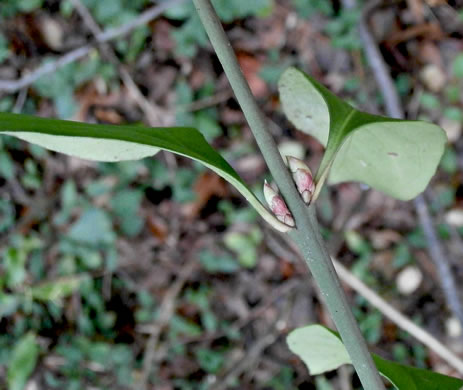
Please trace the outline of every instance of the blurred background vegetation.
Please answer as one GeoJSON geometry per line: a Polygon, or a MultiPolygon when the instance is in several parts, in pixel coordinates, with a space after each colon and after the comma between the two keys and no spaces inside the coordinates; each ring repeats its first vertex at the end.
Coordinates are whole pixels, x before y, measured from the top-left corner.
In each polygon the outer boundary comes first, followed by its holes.
{"type": "MultiPolygon", "coordinates": [[[[321,377],[310,377],[302,363],[286,348],[285,335],[295,327],[317,322],[332,325],[313,284],[307,282],[307,271],[287,242],[265,226],[240,195],[215,175],[191,161],[165,153],[141,161],[112,164],[95,163],[52,153],[9,137],[0,138],[0,387],[11,389],[262,389],[358,389],[360,384],[349,368],[321,377]]],[[[0,110],[98,123],[140,123],[196,126],[258,193],[268,172],[190,2],[137,0],[0,0],[0,80],[13,80],[80,47],[91,44],[88,54],[14,91],[0,90],[0,110]],[[105,30],[129,24],[146,9],[165,6],[159,17],[106,44],[98,45],[95,28],[105,30]]],[[[346,12],[337,0],[216,0],[215,4],[254,93],[272,122],[272,130],[283,152],[305,159],[316,169],[323,150],[316,141],[296,130],[283,118],[275,85],[282,71],[291,65],[299,66],[356,106],[373,113],[383,113],[383,101],[368,68],[355,28],[362,8],[346,12]]],[[[461,257],[463,250],[463,142],[460,136],[463,119],[463,14],[461,1],[401,0],[379,3],[371,17],[373,33],[391,70],[408,116],[437,122],[448,132],[449,145],[427,196],[439,236],[451,260],[456,280],[463,280],[461,257]]],[[[396,307],[459,353],[463,353],[461,325],[448,309],[412,204],[396,201],[351,182],[323,192],[318,205],[324,233],[335,256],[396,307]]],[[[362,298],[348,290],[355,314],[373,351],[400,362],[458,375],[432,352],[417,343],[362,298]]]]}

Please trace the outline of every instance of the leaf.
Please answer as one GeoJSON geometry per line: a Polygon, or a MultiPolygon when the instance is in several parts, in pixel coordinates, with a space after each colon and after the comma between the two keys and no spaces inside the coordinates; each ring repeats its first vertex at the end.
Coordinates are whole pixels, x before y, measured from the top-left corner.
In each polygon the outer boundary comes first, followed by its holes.
{"type": "MultiPolygon", "coordinates": [[[[311,325],[294,330],[288,335],[287,340],[288,345],[291,351],[299,356],[307,366],[311,374],[315,375],[336,369],[342,365],[347,364],[351,364],[351,360],[338,334],[325,327],[318,325],[311,325]]],[[[380,374],[386,378],[399,390],[437,390],[441,389],[452,390],[458,390],[462,388],[463,384],[463,380],[422,369],[411,367],[386,360],[374,354],[371,354],[380,374]]]]}
{"type": "Polygon", "coordinates": [[[300,130],[315,137],[327,148],[315,179],[322,184],[330,172],[330,182],[334,184],[346,181],[360,181],[398,199],[409,200],[423,191],[434,174],[443,153],[446,140],[445,132],[438,126],[420,121],[407,121],[373,115],[359,111],[333,94],[318,82],[294,68],[289,68],[282,76],[279,82],[279,89],[283,110],[290,121],[300,130]]]}
{"type": "Polygon", "coordinates": [[[73,276],[42,283],[38,285],[32,287],[27,291],[33,299],[46,302],[59,300],[65,298],[70,295],[76,290],[77,290],[83,280],[83,276],[73,276]]]}
{"type": "Polygon", "coordinates": [[[304,327],[295,329],[287,337],[287,343],[290,350],[301,358],[307,366],[311,375],[316,375],[336,369],[345,364],[351,364],[351,360],[341,340],[325,327],[318,325],[304,327]]]}
{"type": "Polygon", "coordinates": [[[210,273],[222,273],[226,274],[235,272],[239,269],[239,265],[233,257],[225,255],[217,255],[209,251],[204,251],[199,254],[199,260],[206,271],[210,273]]]}
{"type": "Polygon", "coordinates": [[[374,361],[380,373],[386,378],[399,390],[438,390],[442,389],[451,390],[460,390],[463,386],[463,380],[427,370],[415,368],[386,360],[376,355],[373,355],[374,361]]]}
{"type": "Polygon", "coordinates": [[[67,236],[73,241],[86,245],[93,246],[106,245],[110,244],[114,241],[115,235],[112,227],[112,223],[108,215],[103,210],[96,208],[90,208],[83,213],[79,218],[71,227],[67,236]]]}
{"type": "Polygon", "coordinates": [[[2,319],[15,313],[16,313],[21,301],[19,295],[7,294],[3,293],[0,293],[0,319],[2,319]]]}
{"type": "Polygon", "coordinates": [[[234,186],[248,201],[264,219],[277,229],[281,231],[289,231],[288,227],[276,219],[260,202],[253,192],[249,189],[236,172],[206,141],[198,130],[191,128],[172,127],[168,128],[154,128],[125,125],[121,126],[88,124],[76,122],[42,118],[20,114],[0,113],[0,133],[11,135],[52,150],[82,158],[103,161],[113,161],[136,160],[155,155],[160,149],[172,152],[198,161],[214,171],[234,186]]]}
{"type": "Polygon", "coordinates": [[[346,181],[358,181],[363,182],[391,196],[404,200],[410,200],[424,190],[436,170],[444,151],[446,139],[438,127],[424,122],[411,121],[390,123],[384,122],[365,125],[348,137],[338,152],[331,169],[330,182],[335,183],[346,181]]]}
{"type": "Polygon", "coordinates": [[[9,362],[7,375],[8,390],[23,390],[29,377],[33,372],[37,362],[39,350],[35,335],[32,333],[28,333],[17,342],[13,349],[11,358],[9,362]]]}
{"type": "Polygon", "coordinates": [[[140,233],[144,225],[144,220],[138,213],[143,196],[142,190],[123,189],[114,195],[111,200],[111,206],[120,224],[120,227],[123,233],[128,236],[133,237],[140,233]]]}
{"type": "Polygon", "coordinates": [[[251,231],[246,233],[234,232],[230,232],[225,235],[224,240],[225,246],[237,254],[239,263],[244,267],[247,268],[252,268],[256,266],[258,260],[257,245],[261,242],[262,238],[261,231],[257,229],[252,229],[251,231]]]}

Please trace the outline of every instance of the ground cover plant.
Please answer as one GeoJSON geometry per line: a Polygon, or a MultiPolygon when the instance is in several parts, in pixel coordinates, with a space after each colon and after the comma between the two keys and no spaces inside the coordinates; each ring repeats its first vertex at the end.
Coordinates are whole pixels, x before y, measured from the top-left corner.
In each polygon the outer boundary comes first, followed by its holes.
{"type": "MultiPolygon", "coordinates": [[[[238,69],[238,64],[209,2],[197,0],[196,6],[206,29],[274,178],[286,200],[267,184],[263,191],[270,210],[266,208],[230,165],[208,144],[199,131],[189,127],[154,127],[93,125],[13,114],[0,114],[1,130],[5,133],[49,149],[86,159],[109,162],[141,159],[165,150],[199,161],[231,183],[272,227],[289,235],[298,245],[313,274],[346,346],[349,358],[339,343],[334,353],[344,357],[338,364],[353,362],[364,388],[383,388],[375,367],[398,388],[422,388],[445,384],[449,388],[460,388],[462,383],[459,379],[392,364],[378,357],[372,360],[341,289],[317,225],[314,209],[326,182],[360,181],[399,199],[408,200],[423,191],[439,164],[446,142],[444,131],[437,126],[421,121],[404,121],[364,113],[338,98],[315,80],[294,68],[287,69],[280,77],[279,88],[283,110],[294,126],[315,137],[326,148],[314,178],[308,166],[288,152],[289,168],[285,165],[246,83],[238,69]]],[[[29,252],[41,248],[40,240],[30,243],[18,242],[17,247],[6,252],[5,263],[8,270],[4,279],[9,292],[3,298],[13,313],[20,307],[29,315],[28,302],[45,302],[52,304],[87,288],[90,309],[79,326],[81,331],[91,336],[94,327],[95,311],[102,303],[92,290],[92,278],[85,274],[58,279],[51,283],[46,282],[22,291],[21,284],[26,278],[25,266],[29,252]],[[91,298],[96,302],[92,309],[91,298]]],[[[72,226],[59,252],[71,258],[69,266],[76,261],[86,263],[87,267],[98,269],[103,261],[114,268],[114,233],[107,215],[98,209],[90,207],[72,226]],[[107,251],[104,260],[98,250],[104,247],[107,251]],[[72,245],[79,241],[86,244],[83,249],[72,245]]],[[[143,227],[143,223],[134,223],[138,218],[136,204],[140,202],[140,192],[125,189],[121,186],[110,200],[120,228],[127,236],[137,236],[143,227]]],[[[12,364],[8,372],[8,382],[21,389],[36,363],[38,343],[33,333],[26,333],[13,350],[13,362],[27,360],[30,367],[21,371],[20,364],[12,364]]],[[[255,244],[261,241],[259,234],[245,235],[235,232],[226,236],[225,245],[235,252],[242,266],[252,267],[256,264],[255,244]]],[[[201,368],[213,375],[225,364],[222,353],[199,348],[195,353],[201,368]]],[[[216,331],[207,300],[200,299],[201,289],[189,290],[185,297],[201,308],[201,322],[216,331]]],[[[158,340],[159,329],[151,331],[143,360],[143,385],[150,381],[151,355],[158,340]]],[[[226,273],[236,271],[237,264],[226,258],[220,268],[206,251],[199,258],[206,269],[226,273]]],[[[290,339],[294,351],[301,355],[311,370],[312,361],[294,346],[307,344],[305,350],[311,350],[310,337],[304,332],[293,332],[290,339]]],[[[169,307],[173,303],[164,300],[153,317],[159,323],[176,318],[169,307]]],[[[76,201],[75,185],[69,182],[62,187],[61,202],[69,207],[76,201]]],[[[102,313],[96,324],[102,333],[119,319],[120,313],[102,313]]],[[[28,185],[37,188],[34,164],[28,160],[25,166],[29,174],[28,185]]],[[[331,342],[329,334],[318,334],[311,338],[316,343],[325,340],[319,349],[327,350],[331,342]]],[[[195,336],[195,325],[178,318],[180,330],[195,336]]],[[[88,357],[104,363],[112,347],[104,344],[96,347],[102,349],[100,358],[88,357]]],[[[185,282],[183,270],[170,291],[177,295],[185,282]]],[[[206,116],[197,121],[212,129],[211,137],[217,130],[206,116]]],[[[113,363],[115,372],[128,356],[126,352],[113,363]]],[[[97,185],[89,193],[104,195],[109,190],[97,185]]],[[[58,226],[69,220],[70,215],[64,211],[57,219],[58,226]]],[[[126,180],[133,178],[135,165],[127,165],[126,180]]],[[[313,371],[318,373],[338,367],[330,363],[313,371]]],[[[139,298],[148,307],[153,306],[147,293],[139,298]]],[[[160,172],[155,163],[149,168],[153,175],[160,172]]],[[[144,314],[148,320],[153,314],[149,309],[144,314]]],[[[179,381],[175,386],[186,387],[188,383],[179,381]]],[[[152,229],[159,237],[159,228],[153,224],[152,229]]],[[[58,109],[60,98],[58,92],[55,103],[58,109]]],[[[5,153],[6,168],[10,161],[5,153]]],[[[231,208],[224,203],[224,211],[231,208]]],[[[208,387],[207,379],[201,385],[208,387]]],[[[39,155],[44,149],[36,149],[39,155]]],[[[56,319],[62,313],[58,309],[56,319]]]]}

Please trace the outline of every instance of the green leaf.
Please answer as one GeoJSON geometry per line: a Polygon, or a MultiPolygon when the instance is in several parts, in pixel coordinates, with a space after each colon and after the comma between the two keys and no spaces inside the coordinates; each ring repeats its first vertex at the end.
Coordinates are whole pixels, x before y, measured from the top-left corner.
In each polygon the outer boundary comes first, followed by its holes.
{"type": "Polygon", "coordinates": [[[420,121],[406,121],[373,115],[359,111],[333,94],[318,82],[294,68],[290,68],[282,76],[279,83],[280,96],[284,112],[290,121],[300,130],[317,138],[326,148],[316,179],[321,185],[316,187],[318,193],[329,172],[331,184],[347,181],[360,181],[398,199],[409,200],[423,191],[434,174],[444,150],[446,139],[445,132],[438,126],[420,121]]]}
{"type": "Polygon", "coordinates": [[[200,366],[204,370],[209,373],[217,373],[223,365],[225,361],[225,357],[223,352],[220,352],[205,348],[200,348],[195,351],[196,357],[200,366]]]}
{"type": "Polygon", "coordinates": [[[232,256],[224,255],[217,255],[209,251],[204,251],[199,254],[199,260],[206,271],[210,273],[233,273],[239,269],[239,265],[232,256]]]}
{"type": "Polygon", "coordinates": [[[29,333],[22,337],[16,344],[13,349],[11,359],[8,366],[7,377],[8,389],[13,390],[23,390],[29,377],[33,372],[37,362],[39,350],[35,335],[31,333],[29,333]]]}
{"type": "Polygon", "coordinates": [[[237,254],[239,263],[244,267],[248,268],[252,268],[256,266],[258,259],[257,245],[262,241],[262,235],[261,231],[257,229],[254,229],[249,232],[245,233],[235,232],[230,232],[226,234],[224,238],[224,242],[227,248],[231,250],[237,254]]]}
{"type": "Polygon", "coordinates": [[[78,243],[91,246],[106,245],[111,244],[114,240],[115,234],[112,228],[112,223],[108,215],[103,210],[95,208],[90,208],[83,213],[79,218],[71,227],[68,233],[69,239],[78,243]]]}
{"type": "Polygon", "coordinates": [[[119,126],[90,124],[68,121],[40,118],[32,116],[6,113],[0,113],[0,133],[11,135],[51,150],[91,160],[110,161],[136,160],[155,155],[161,149],[175,153],[198,161],[218,174],[234,186],[248,201],[264,219],[277,229],[281,231],[289,231],[288,227],[276,219],[260,202],[253,192],[249,189],[236,172],[206,141],[198,130],[191,128],[174,127],[168,128],[154,128],[127,125],[119,126]]]}
{"type": "Polygon", "coordinates": [[[59,300],[67,297],[77,290],[83,280],[83,276],[73,276],[42,283],[38,285],[31,287],[28,291],[28,293],[33,299],[46,302],[59,300]]]}
{"type": "Polygon", "coordinates": [[[114,213],[119,221],[122,232],[126,235],[133,237],[140,233],[144,225],[144,220],[138,213],[143,196],[143,192],[139,190],[123,189],[114,195],[111,200],[111,205],[114,213]]]}
{"type": "Polygon", "coordinates": [[[11,247],[6,249],[3,255],[3,266],[5,270],[6,281],[6,285],[11,288],[13,288],[17,286],[23,282],[27,275],[26,269],[27,253],[23,248],[19,249],[17,248],[11,247]]]}
{"type": "MultiPolygon", "coordinates": [[[[319,325],[311,325],[294,330],[288,335],[287,340],[288,345],[291,351],[299,356],[307,366],[312,375],[316,375],[336,369],[345,364],[351,364],[351,360],[338,334],[323,326],[319,325]]],[[[400,364],[386,360],[374,354],[371,354],[380,374],[386,378],[399,390],[437,390],[441,389],[452,390],[459,390],[463,385],[463,380],[451,377],[430,371],[416,368],[400,364]]]]}
{"type": "Polygon", "coordinates": [[[6,294],[2,292],[1,294],[0,292],[0,319],[12,315],[17,312],[18,306],[19,306],[21,301],[21,297],[17,295],[10,294],[6,294]]]}
{"type": "Polygon", "coordinates": [[[24,12],[30,12],[41,7],[42,7],[43,0],[18,0],[18,4],[17,5],[20,10],[24,12]]]}
{"type": "Polygon", "coordinates": [[[337,337],[328,329],[319,325],[314,325],[295,329],[287,337],[287,343],[290,350],[301,358],[307,366],[311,375],[316,375],[339,368],[342,365],[351,363],[350,357],[341,340],[337,337]]]}

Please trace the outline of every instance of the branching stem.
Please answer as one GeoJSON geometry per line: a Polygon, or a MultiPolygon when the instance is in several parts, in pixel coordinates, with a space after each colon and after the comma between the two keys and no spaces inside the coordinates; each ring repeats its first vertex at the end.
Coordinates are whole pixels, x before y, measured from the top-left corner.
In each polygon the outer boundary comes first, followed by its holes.
{"type": "Polygon", "coordinates": [[[298,246],[324,298],[329,311],[349,353],[363,386],[367,390],[384,390],[384,386],[358,327],[338,278],[323,240],[320,234],[315,214],[314,206],[307,208],[299,195],[289,171],[284,164],[274,140],[267,129],[267,122],[256,102],[243,75],[234,52],[210,0],[193,0],[196,8],[214,49],[222,65],[269,169],[296,220],[297,229],[290,232],[290,236],[298,246]]]}

